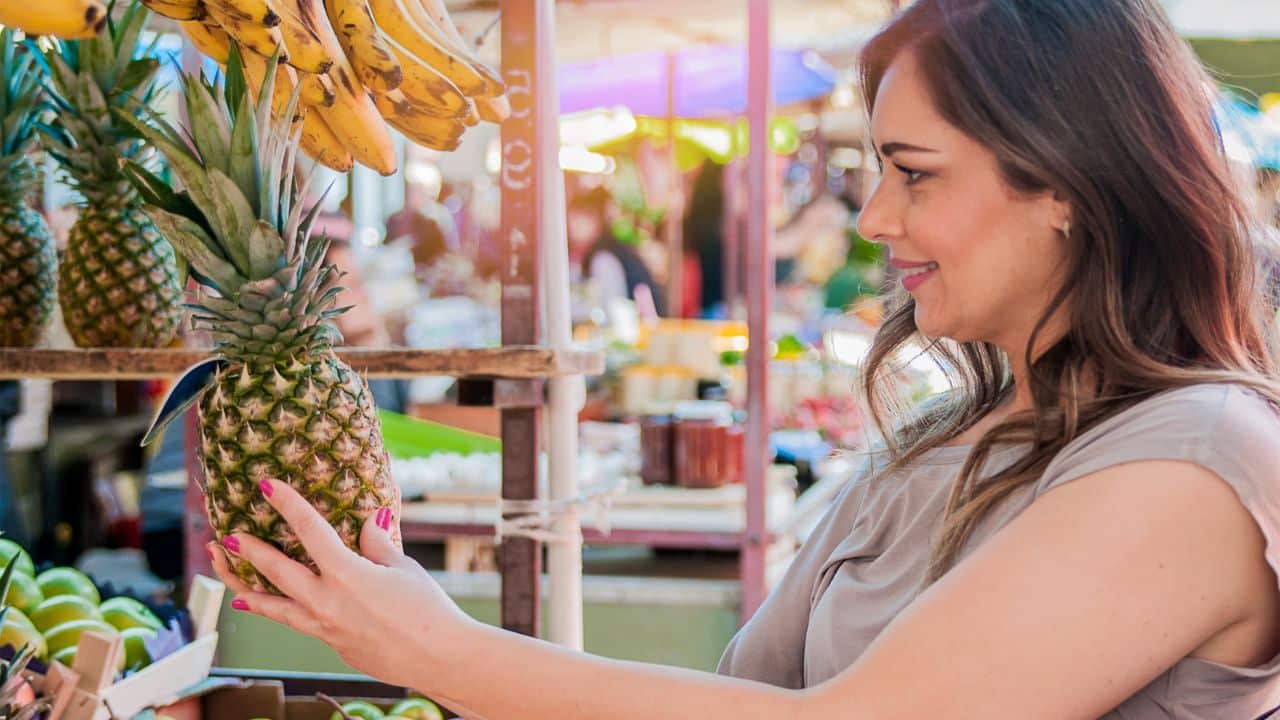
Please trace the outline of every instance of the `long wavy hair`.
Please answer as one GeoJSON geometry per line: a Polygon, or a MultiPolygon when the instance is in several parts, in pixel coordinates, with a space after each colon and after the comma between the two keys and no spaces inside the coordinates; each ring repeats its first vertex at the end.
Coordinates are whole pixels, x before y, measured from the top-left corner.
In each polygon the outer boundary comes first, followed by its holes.
{"type": "MultiPolygon", "coordinates": [[[[1069,201],[1072,213],[1061,287],[1043,313],[1025,350],[1033,408],[1009,416],[974,443],[950,492],[925,579],[930,584],[952,568],[976,525],[998,504],[1039,477],[1056,454],[1090,427],[1159,392],[1200,383],[1232,383],[1250,387],[1278,405],[1274,308],[1258,271],[1263,256],[1259,233],[1225,157],[1212,112],[1213,81],[1172,27],[1156,0],[916,0],[868,43],[861,53],[861,81],[870,112],[888,66],[903,52],[916,53],[933,103],[946,121],[995,153],[1004,182],[1019,193],[1054,192],[1069,201]],[[1032,352],[1051,315],[1064,307],[1070,321],[1066,334],[1034,358],[1032,352]],[[994,445],[1024,445],[1027,450],[1003,470],[985,476],[981,471],[994,445]]],[[[890,448],[886,474],[955,439],[1013,393],[1009,358],[992,344],[919,337],[911,296],[899,291],[867,357],[863,382],[872,416],[890,448]],[[947,372],[953,389],[921,410],[909,411],[897,400],[895,358],[912,345],[922,345],[947,372]]]]}

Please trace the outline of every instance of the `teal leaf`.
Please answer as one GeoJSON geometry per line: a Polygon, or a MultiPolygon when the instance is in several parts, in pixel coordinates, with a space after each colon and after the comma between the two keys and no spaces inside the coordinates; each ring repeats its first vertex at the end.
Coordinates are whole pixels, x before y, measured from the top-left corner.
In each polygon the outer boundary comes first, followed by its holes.
{"type": "Polygon", "coordinates": [[[176,382],[160,406],[141,442],[141,446],[146,446],[153,442],[169,425],[196,402],[216,381],[218,373],[225,369],[230,363],[224,358],[209,358],[188,368],[176,382]]]}

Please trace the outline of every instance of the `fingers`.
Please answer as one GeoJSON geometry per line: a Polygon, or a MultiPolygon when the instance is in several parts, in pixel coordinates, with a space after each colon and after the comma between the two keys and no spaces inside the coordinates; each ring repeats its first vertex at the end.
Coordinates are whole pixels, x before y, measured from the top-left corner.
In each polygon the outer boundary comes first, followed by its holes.
{"type": "Polygon", "coordinates": [[[249,593],[237,593],[230,606],[235,610],[263,617],[302,633],[318,637],[321,635],[321,627],[309,610],[293,600],[263,593],[247,592],[249,593]]]}
{"type": "Polygon", "coordinates": [[[254,591],[236,575],[230,566],[225,549],[215,543],[208,543],[206,547],[211,557],[214,571],[222,582],[236,595],[248,594],[254,591]]]}
{"type": "Polygon", "coordinates": [[[224,548],[250,564],[284,594],[294,598],[307,598],[320,589],[317,576],[304,566],[288,557],[278,549],[262,540],[244,533],[235,533],[223,539],[224,548]]]}
{"type": "Polygon", "coordinates": [[[396,542],[392,532],[395,528],[395,513],[389,506],[382,509],[366,520],[361,533],[359,542],[361,554],[374,563],[390,567],[403,567],[407,559],[396,542]]]}
{"type": "Polygon", "coordinates": [[[323,574],[336,571],[341,567],[343,562],[350,559],[351,553],[324,517],[291,486],[287,483],[271,480],[263,480],[260,484],[260,489],[269,502],[286,521],[323,574]]]}

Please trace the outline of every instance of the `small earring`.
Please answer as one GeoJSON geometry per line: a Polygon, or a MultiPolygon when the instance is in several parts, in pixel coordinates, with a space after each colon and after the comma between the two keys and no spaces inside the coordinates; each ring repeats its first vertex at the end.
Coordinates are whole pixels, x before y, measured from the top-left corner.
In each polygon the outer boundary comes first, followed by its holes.
{"type": "Polygon", "coordinates": [[[1062,229],[1064,236],[1068,238],[1070,237],[1071,228],[1071,224],[1069,220],[1064,222],[1062,229]]]}

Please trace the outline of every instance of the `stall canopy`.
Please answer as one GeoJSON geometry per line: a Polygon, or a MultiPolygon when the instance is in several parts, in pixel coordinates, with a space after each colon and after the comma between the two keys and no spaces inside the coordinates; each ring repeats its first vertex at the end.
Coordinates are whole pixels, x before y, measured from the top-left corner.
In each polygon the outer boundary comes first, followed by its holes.
{"type": "MultiPolygon", "coordinates": [[[[691,48],[671,53],[649,53],[607,57],[560,66],[560,109],[563,114],[605,107],[626,107],[635,115],[663,117],[670,114],[682,118],[704,118],[742,115],[747,109],[747,55],[744,47],[720,46],[691,48]],[[674,68],[674,107],[668,107],[670,68],[674,68]]],[[[775,105],[782,106],[826,96],[836,85],[836,71],[815,52],[798,50],[775,50],[771,56],[775,105]]]]}

